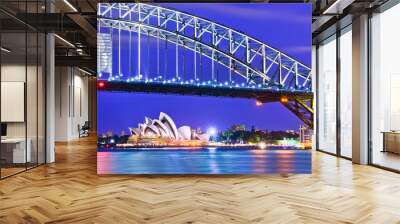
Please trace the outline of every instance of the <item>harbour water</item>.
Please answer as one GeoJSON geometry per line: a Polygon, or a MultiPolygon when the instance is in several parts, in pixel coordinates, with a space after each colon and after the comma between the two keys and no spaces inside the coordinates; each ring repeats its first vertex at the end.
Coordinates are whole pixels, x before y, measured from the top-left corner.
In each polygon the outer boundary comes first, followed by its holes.
{"type": "Polygon", "coordinates": [[[121,150],[109,149],[99,149],[97,153],[97,170],[98,174],[268,174],[279,173],[306,174],[311,173],[311,151],[294,149],[270,149],[264,150],[248,148],[243,148],[239,149],[233,148],[225,148],[208,147],[206,148],[172,148],[132,149],[125,149],[121,150]]]}

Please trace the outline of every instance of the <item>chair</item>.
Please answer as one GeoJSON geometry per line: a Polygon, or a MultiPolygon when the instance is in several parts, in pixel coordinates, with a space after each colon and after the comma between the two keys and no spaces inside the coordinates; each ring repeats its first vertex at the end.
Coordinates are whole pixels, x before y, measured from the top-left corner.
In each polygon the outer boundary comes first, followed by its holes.
{"type": "Polygon", "coordinates": [[[78,123],[78,126],[79,138],[84,137],[90,136],[89,135],[90,126],[89,121],[85,121],[85,122],[81,127],[78,123]]]}

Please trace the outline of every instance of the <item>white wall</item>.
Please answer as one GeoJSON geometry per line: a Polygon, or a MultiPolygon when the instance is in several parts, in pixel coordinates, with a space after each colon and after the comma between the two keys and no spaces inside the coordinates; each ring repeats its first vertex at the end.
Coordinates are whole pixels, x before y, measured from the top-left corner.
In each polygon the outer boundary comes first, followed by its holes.
{"type": "Polygon", "coordinates": [[[55,141],[64,141],[68,140],[69,127],[68,123],[69,111],[69,105],[68,100],[69,102],[70,98],[68,94],[69,92],[70,78],[68,74],[70,70],[66,67],[56,67],[55,70],[55,128],[55,141]]]}
{"type": "Polygon", "coordinates": [[[88,78],[81,72],[78,69],[70,67],[56,67],[56,80],[55,87],[56,85],[55,98],[55,141],[68,141],[76,139],[79,137],[78,129],[78,125],[83,125],[88,119],[88,78]]]}
{"type": "Polygon", "coordinates": [[[73,86],[74,84],[74,97],[73,95],[74,103],[74,107],[72,110],[73,114],[72,115],[73,119],[71,121],[72,130],[71,135],[72,133],[73,138],[75,138],[79,137],[78,129],[77,128],[78,124],[83,125],[85,121],[88,121],[88,79],[87,77],[83,77],[81,72],[78,71],[78,76],[76,73],[77,70],[75,70],[74,81],[73,86]]]}

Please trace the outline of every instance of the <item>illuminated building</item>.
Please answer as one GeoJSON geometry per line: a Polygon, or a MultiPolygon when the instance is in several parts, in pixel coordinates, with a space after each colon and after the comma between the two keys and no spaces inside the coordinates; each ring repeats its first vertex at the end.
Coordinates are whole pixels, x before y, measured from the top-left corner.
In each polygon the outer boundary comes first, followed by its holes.
{"type": "Polygon", "coordinates": [[[300,126],[299,139],[301,146],[305,148],[311,148],[312,146],[312,138],[313,130],[308,128],[304,126],[300,126]]]}
{"type": "Polygon", "coordinates": [[[194,131],[188,126],[182,126],[178,128],[176,127],[175,123],[170,116],[161,111],[158,119],[152,119],[145,116],[145,122],[138,125],[138,128],[129,128],[131,133],[131,139],[144,140],[148,140],[150,139],[154,141],[156,140],[159,141],[183,141],[196,140],[203,141],[207,142],[211,136],[207,133],[203,133],[194,131]]]}

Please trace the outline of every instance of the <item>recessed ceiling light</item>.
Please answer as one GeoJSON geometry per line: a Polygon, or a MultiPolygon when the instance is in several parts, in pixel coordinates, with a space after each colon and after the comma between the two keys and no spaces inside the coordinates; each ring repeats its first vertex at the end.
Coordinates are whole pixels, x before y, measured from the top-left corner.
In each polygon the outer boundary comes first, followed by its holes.
{"type": "Polygon", "coordinates": [[[78,71],[79,70],[84,73],[88,75],[92,75],[93,74],[85,70],[78,67],[78,71]]]}
{"type": "Polygon", "coordinates": [[[345,9],[354,2],[356,1],[354,0],[336,0],[321,14],[326,15],[338,15],[342,14],[344,9],[345,9]]]}
{"type": "Polygon", "coordinates": [[[74,48],[75,48],[75,45],[68,41],[62,37],[56,34],[53,35],[68,45],[74,48]]]}
{"type": "Polygon", "coordinates": [[[78,11],[68,0],[64,0],[64,3],[68,5],[74,12],[78,12],[78,11]]]}
{"type": "Polygon", "coordinates": [[[1,51],[3,51],[7,53],[10,53],[12,51],[4,47],[1,47],[1,49],[0,47],[1,51]]]}

